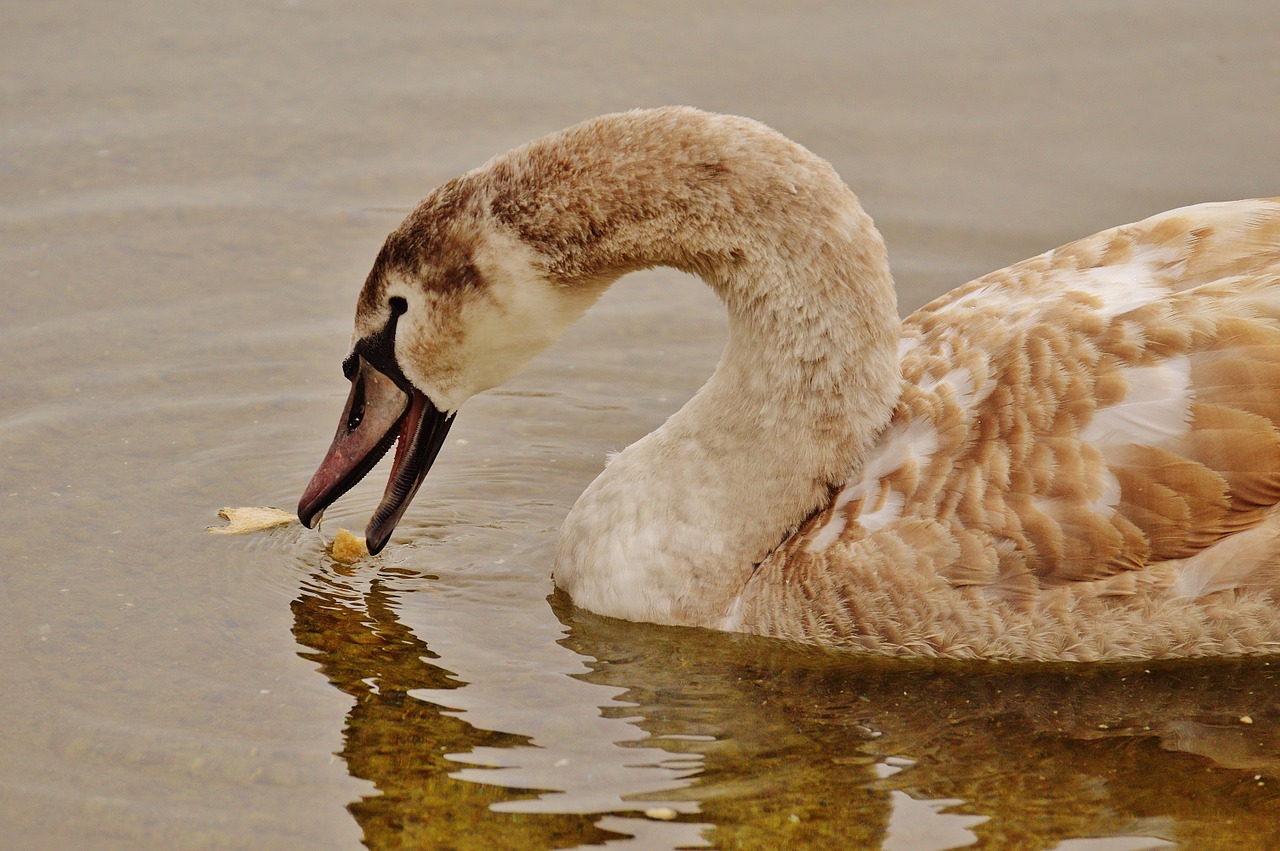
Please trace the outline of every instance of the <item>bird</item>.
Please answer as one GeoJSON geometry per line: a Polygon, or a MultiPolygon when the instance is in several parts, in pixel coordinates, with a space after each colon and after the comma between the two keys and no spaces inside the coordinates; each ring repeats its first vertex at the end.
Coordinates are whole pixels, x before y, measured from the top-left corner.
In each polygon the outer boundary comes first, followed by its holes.
{"type": "Polygon", "coordinates": [[[585,312],[614,281],[632,271],[664,265],[698,276],[717,293],[728,314],[728,341],[710,378],[665,424],[612,457],[570,509],[557,536],[552,576],[577,606],[613,618],[758,635],[876,656],[1020,662],[1103,662],[1280,653],[1280,198],[1204,203],[1102,231],[971,281],[900,319],[885,244],[857,198],[827,161],[759,121],[682,106],[603,115],[527,143],[439,186],[387,237],[358,296],[352,349],[342,365],[352,387],[332,445],[300,500],[299,516],[307,527],[396,444],[389,482],[367,529],[370,552],[382,549],[426,475],[464,401],[509,379],[585,312]]]}

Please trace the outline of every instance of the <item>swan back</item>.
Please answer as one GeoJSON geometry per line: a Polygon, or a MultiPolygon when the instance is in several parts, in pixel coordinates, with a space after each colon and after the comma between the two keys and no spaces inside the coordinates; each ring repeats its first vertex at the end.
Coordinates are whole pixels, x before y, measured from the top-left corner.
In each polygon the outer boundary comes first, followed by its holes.
{"type": "Polygon", "coordinates": [[[1089,237],[977,280],[927,305],[904,322],[901,348],[905,390],[891,424],[836,496],[754,575],[736,616],[796,637],[887,652],[1054,659],[1217,654],[1280,648],[1280,512],[1280,202],[1251,201],[1184,208],[1089,237]],[[782,588],[812,591],[791,601],[782,588]],[[822,573],[820,585],[802,578],[822,573]]]}

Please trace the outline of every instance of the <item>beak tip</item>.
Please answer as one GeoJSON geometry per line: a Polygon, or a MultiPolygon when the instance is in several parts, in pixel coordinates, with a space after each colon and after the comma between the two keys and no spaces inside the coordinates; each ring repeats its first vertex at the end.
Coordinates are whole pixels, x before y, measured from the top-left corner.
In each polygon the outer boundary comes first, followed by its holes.
{"type": "Polygon", "coordinates": [[[314,528],[324,509],[313,492],[315,488],[313,482],[304,493],[297,506],[297,515],[302,525],[309,529],[314,528]]]}
{"type": "Polygon", "coordinates": [[[375,529],[372,523],[366,530],[366,547],[371,555],[376,555],[384,549],[389,540],[391,534],[390,530],[375,529]]]}

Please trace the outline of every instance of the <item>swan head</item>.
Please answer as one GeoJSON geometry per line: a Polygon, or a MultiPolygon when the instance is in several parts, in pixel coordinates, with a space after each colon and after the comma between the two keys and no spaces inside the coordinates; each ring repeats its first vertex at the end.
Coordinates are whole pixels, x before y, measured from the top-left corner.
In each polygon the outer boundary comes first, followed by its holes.
{"type": "MultiPolygon", "coordinates": [[[[359,295],[352,346],[343,370],[353,385],[333,443],[302,497],[298,515],[308,527],[398,443],[387,490],[366,532],[370,552],[381,550],[434,461],[457,411],[468,398],[509,379],[576,320],[618,276],[642,268],[667,265],[702,277],[723,297],[732,316],[745,317],[757,308],[760,280],[788,279],[790,267],[822,259],[833,253],[854,259],[821,279],[821,291],[841,306],[872,304],[854,315],[897,323],[890,277],[862,261],[883,263],[883,248],[868,219],[829,164],[757,122],[678,106],[601,116],[521,146],[439,187],[388,237],[359,295]],[[881,286],[861,302],[830,281],[872,278],[881,286]],[[870,243],[842,253],[834,248],[856,239],[870,243]]],[[[743,321],[741,333],[749,339],[768,339],[762,324],[743,321]]],[[[882,371],[896,375],[897,359],[885,356],[882,371]]]]}
{"type": "Polygon", "coordinates": [[[311,528],[326,508],[363,478],[393,446],[398,445],[386,491],[366,530],[369,552],[380,552],[433,464],[458,410],[466,400],[511,378],[535,355],[557,339],[598,296],[604,285],[569,287],[555,280],[539,253],[490,212],[490,197],[479,170],[436,189],[386,240],[363,287],[357,305],[352,346],[342,368],[352,387],[332,444],[299,502],[299,518],[311,528]]]}

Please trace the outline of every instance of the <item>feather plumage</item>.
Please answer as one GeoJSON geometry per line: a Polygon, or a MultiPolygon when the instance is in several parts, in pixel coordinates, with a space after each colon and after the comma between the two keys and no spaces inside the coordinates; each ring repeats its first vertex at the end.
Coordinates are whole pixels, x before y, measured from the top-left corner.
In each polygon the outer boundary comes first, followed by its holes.
{"type": "Polygon", "coordinates": [[[869,465],[836,492],[832,506],[844,504],[847,494],[898,488],[898,517],[888,522],[864,501],[850,501],[850,512],[819,512],[784,545],[754,574],[736,614],[745,621],[802,605],[828,614],[818,627],[812,618],[770,618],[768,632],[890,653],[1084,659],[1241,652],[1229,628],[1251,611],[1268,637],[1254,652],[1280,650],[1277,562],[1280,545],[1280,202],[1248,201],[1186,208],[1097,234],[977,280],[925,306],[903,323],[905,391],[886,434],[873,449],[913,461],[888,470],[869,465]],[[902,626],[926,616],[932,625],[927,645],[897,646],[902,626]],[[918,442],[930,461],[896,446],[907,433],[931,436],[918,442]],[[854,614],[840,601],[871,594],[878,600],[854,614]],[[961,371],[975,377],[962,394],[945,378],[961,371]]]}

